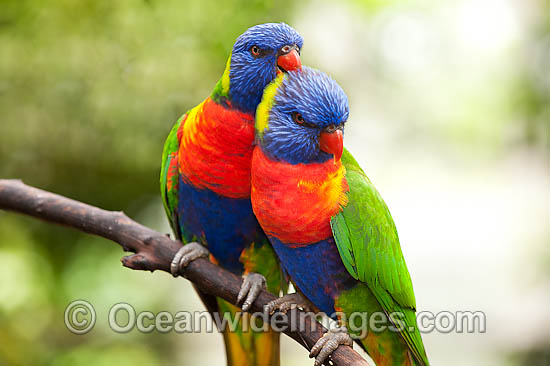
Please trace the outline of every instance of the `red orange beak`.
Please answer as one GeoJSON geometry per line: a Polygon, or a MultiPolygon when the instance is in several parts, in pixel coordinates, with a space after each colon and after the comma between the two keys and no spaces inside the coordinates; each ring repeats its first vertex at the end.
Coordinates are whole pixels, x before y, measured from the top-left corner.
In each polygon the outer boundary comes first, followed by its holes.
{"type": "Polygon", "coordinates": [[[330,132],[321,132],[320,137],[320,149],[325,152],[329,154],[333,154],[335,162],[341,159],[343,151],[343,134],[341,129],[337,129],[330,132]]]}
{"type": "Polygon", "coordinates": [[[302,70],[302,66],[300,56],[295,48],[291,50],[291,51],[285,54],[279,56],[277,60],[277,66],[284,71],[302,70]]]}

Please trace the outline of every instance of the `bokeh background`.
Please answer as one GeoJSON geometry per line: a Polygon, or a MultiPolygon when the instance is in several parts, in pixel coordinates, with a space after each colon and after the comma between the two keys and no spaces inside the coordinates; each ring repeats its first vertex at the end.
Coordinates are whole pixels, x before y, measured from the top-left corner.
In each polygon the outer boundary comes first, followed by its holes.
{"type": "MultiPolygon", "coordinates": [[[[143,224],[169,233],[158,193],[158,174],[163,141],[177,117],[209,94],[222,72],[234,39],[252,24],[285,20],[304,36],[303,63],[329,72],[349,94],[351,110],[345,141],[383,195],[395,219],[414,284],[419,311],[484,311],[488,320],[486,334],[434,333],[423,335],[433,365],[548,365],[550,361],[550,175],[549,152],[550,92],[550,6],[545,0],[430,0],[266,1],[64,0],[45,2],[37,0],[0,0],[0,178],[21,178],[27,183],[108,209],[123,210],[143,224]]],[[[171,311],[203,309],[187,281],[159,273],[131,271],[120,266],[121,249],[107,241],[10,213],[0,212],[0,364],[4,365],[102,365],[223,364],[225,358],[219,334],[114,333],[107,325],[107,312],[114,303],[129,302],[139,311],[171,311]],[[63,310],[74,299],[90,300],[98,312],[97,324],[89,335],[72,335],[63,324],[63,310]]],[[[283,336],[283,365],[312,365],[304,350],[283,336]]]]}

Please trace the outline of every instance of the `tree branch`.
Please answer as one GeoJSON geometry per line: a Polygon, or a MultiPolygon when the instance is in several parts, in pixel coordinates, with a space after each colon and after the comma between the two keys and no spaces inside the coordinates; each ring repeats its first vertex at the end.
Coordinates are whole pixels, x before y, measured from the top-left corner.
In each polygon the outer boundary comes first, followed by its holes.
{"type": "MultiPolygon", "coordinates": [[[[121,259],[123,265],[134,270],[160,270],[170,273],[170,262],[182,244],[169,238],[128,218],[123,212],[108,211],[61,196],[28,186],[18,180],[10,180],[0,179],[0,209],[12,211],[32,216],[47,221],[67,226],[117,242],[124,250],[136,253],[121,259]]],[[[235,304],[242,280],[236,275],[225,270],[203,258],[199,258],[188,265],[185,270],[185,277],[194,283],[205,292],[222,298],[235,304]]],[[[305,324],[305,330],[300,332],[285,331],[285,333],[307,348],[311,347],[327,330],[300,311],[298,315],[298,324],[305,324]]],[[[368,366],[367,362],[349,346],[341,345],[332,355],[332,361],[336,365],[368,366]]],[[[262,312],[264,305],[276,297],[267,291],[263,291],[252,305],[252,312],[262,312]]],[[[282,323],[277,321],[278,326],[282,323]]]]}

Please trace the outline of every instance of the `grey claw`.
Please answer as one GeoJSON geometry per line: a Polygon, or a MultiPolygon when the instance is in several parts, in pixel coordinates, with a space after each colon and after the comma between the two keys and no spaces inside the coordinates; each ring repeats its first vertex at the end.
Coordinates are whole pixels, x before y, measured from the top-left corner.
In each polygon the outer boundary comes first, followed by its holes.
{"type": "Polygon", "coordinates": [[[348,332],[346,327],[337,328],[331,329],[320,338],[312,348],[309,357],[311,358],[315,357],[315,361],[314,366],[318,366],[322,365],[329,355],[337,349],[339,345],[343,344],[346,345],[353,346],[353,341],[348,332]]]}
{"type": "Polygon", "coordinates": [[[310,306],[308,300],[303,297],[300,293],[293,293],[281,297],[267,303],[264,307],[264,311],[271,315],[276,311],[279,311],[286,314],[287,311],[294,308],[301,308],[305,311],[310,311],[310,306]]]}
{"type": "Polygon", "coordinates": [[[210,253],[207,248],[200,244],[195,242],[191,242],[186,244],[180,248],[172,260],[170,269],[173,276],[177,277],[181,274],[183,269],[192,261],[201,257],[208,257],[210,253]]]}
{"type": "Polygon", "coordinates": [[[266,280],[264,276],[260,274],[256,273],[250,273],[244,277],[244,280],[238,295],[237,298],[237,304],[242,302],[245,298],[247,299],[243,302],[242,309],[244,311],[248,311],[252,304],[256,299],[261,291],[261,290],[266,288],[266,280]]]}

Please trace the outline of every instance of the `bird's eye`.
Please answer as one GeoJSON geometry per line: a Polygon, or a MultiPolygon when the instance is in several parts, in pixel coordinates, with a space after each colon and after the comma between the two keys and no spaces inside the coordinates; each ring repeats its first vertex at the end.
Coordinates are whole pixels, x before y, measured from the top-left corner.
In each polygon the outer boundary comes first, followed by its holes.
{"type": "Polygon", "coordinates": [[[250,52],[254,57],[258,57],[260,54],[260,48],[257,46],[253,46],[250,48],[250,52]]]}
{"type": "Polygon", "coordinates": [[[293,119],[296,123],[300,125],[304,125],[305,124],[305,120],[301,114],[297,112],[294,112],[293,115],[293,119]]]}
{"type": "Polygon", "coordinates": [[[301,114],[297,112],[293,112],[295,113],[292,113],[292,118],[294,121],[296,123],[301,126],[303,126],[309,128],[313,128],[313,129],[317,128],[316,124],[315,123],[307,122],[301,114]]]}

